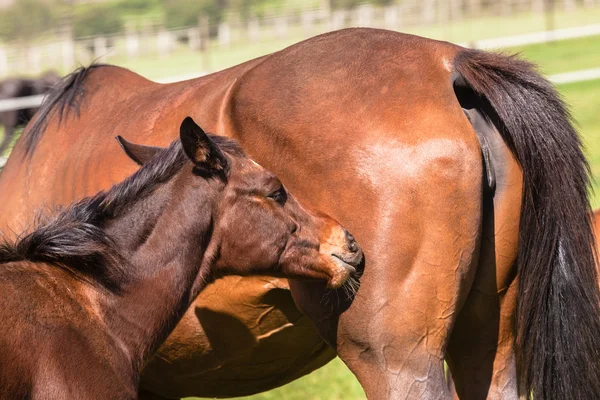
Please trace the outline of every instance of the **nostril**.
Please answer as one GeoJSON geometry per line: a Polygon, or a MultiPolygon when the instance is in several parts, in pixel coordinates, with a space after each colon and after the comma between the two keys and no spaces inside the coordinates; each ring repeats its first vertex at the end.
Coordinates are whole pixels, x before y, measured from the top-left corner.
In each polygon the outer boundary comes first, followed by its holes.
{"type": "Polygon", "coordinates": [[[348,246],[348,248],[351,252],[355,252],[359,249],[354,237],[348,231],[344,230],[348,246]]]}
{"type": "Polygon", "coordinates": [[[348,247],[351,252],[357,252],[358,250],[358,246],[355,241],[351,241],[350,243],[349,241],[348,247]]]}

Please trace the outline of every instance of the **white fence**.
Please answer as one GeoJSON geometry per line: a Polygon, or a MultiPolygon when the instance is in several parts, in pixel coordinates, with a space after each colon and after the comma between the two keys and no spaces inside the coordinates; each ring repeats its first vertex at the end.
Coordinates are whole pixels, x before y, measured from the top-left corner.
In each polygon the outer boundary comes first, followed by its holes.
{"type": "MultiPolygon", "coordinates": [[[[207,18],[199,18],[198,25],[172,30],[161,28],[150,28],[139,31],[130,30],[126,33],[109,37],[73,38],[70,27],[63,27],[59,33],[48,35],[46,40],[38,40],[35,45],[24,47],[20,45],[0,45],[0,77],[13,73],[36,74],[48,68],[71,71],[77,62],[85,64],[99,58],[118,61],[135,59],[144,56],[168,57],[171,53],[184,51],[207,52],[212,47],[226,48],[234,45],[279,39],[300,39],[328,31],[355,26],[405,30],[409,27],[442,24],[451,25],[454,21],[483,17],[541,14],[546,11],[545,0],[498,0],[494,2],[479,0],[403,0],[391,5],[379,6],[364,4],[350,10],[331,10],[327,8],[310,9],[286,14],[274,10],[272,16],[243,20],[232,17],[217,25],[211,24],[207,18]]],[[[600,6],[600,0],[554,0],[553,12],[600,6]]],[[[481,44],[488,46],[494,43],[481,44]]]]}
{"type": "MultiPolygon", "coordinates": [[[[460,44],[466,47],[471,47],[488,49],[492,48],[499,49],[505,47],[515,46],[569,39],[588,36],[600,35],[600,24],[532,33],[528,34],[511,36],[460,44]]],[[[581,71],[577,71],[553,75],[548,78],[552,81],[557,84],[598,79],[600,79],[600,68],[581,71]]],[[[0,100],[0,112],[36,107],[40,105],[43,99],[43,95],[0,100]]],[[[206,73],[171,76],[156,80],[158,83],[170,83],[200,77],[206,73]]]]}
{"type": "MultiPolygon", "coordinates": [[[[4,99],[0,100],[0,112],[17,110],[29,108],[34,108],[40,106],[45,96],[43,95],[34,95],[36,96],[18,97],[19,98],[4,99]]],[[[169,83],[192,79],[205,75],[205,73],[201,73],[197,74],[193,74],[172,76],[156,80],[155,81],[159,83],[169,83]]]]}
{"type": "Polygon", "coordinates": [[[36,96],[21,97],[9,99],[0,100],[0,112],[18,110],[22,109],[38,107],[41,103],[45,95],[34,95],[36,96]]]}

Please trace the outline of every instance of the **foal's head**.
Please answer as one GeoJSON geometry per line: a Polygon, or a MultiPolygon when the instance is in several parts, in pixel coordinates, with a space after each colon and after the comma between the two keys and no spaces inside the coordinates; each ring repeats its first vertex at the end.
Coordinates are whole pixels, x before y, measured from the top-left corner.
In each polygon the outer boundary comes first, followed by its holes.
{"type": "MultiPolygon", "coordinates": [[[[215,136],[209,136],[189,117],[183,121],[180,130],[181,146],[188,160],[179,181],[178,201],[187,202],[185,209],[187,218],[206,213],[206,209],[199,210],[199,199],[207,196],[207,181],[215,197],[211,214],[212,232],[207,249],[213,276],[232,274],[242,275],[257,274],[325,280],[329,288],[337,288],[344,284],[362,260],[362,252],[352,236],[334,220],[328,216],[309,213],[290,195],[277,177],[244,155],[240,148],[231,139],[215,136]]],[[[133,144],[118,138],[126,153],[139,164],[143,164],[163,149],[133,144]]]]}

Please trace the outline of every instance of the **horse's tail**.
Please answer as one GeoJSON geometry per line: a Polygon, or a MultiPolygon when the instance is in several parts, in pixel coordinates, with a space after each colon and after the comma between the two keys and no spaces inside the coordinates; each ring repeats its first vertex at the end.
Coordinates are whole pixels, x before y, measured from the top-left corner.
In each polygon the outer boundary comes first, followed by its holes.
{"type": "Polygon", "coordinates": [[[103,65],[101,64],[93,64],[87,67],[80,67],[57,82],[49,92],[44,99],[31,126],[26,131],[24,136],[26,152],[29,156],[32,154],[41,136],[46,128],[50,113],[54,111],[58,113],[58,124],[60,124],[64,116],[68,114],[71,108],[79,115],[79,99],[83,94],[83,90],[82,85],[88,73],[93,69],[103,65]]]}
{"type": "Polygon", "coordinates": [[[536,399],[600,399],[600,296],[595,261],[594,239],[592,231],[588,196],[589,168],[583,153],[581,141],[571,122],[570,114],[551,84],[539,75],[531,64],[513,57],[473,50],[462,50],[453,61],[456,73],[455,90],[468,90],[484,113],[495,123],[523,169],[523,193],[519,232],[519,249],[517,261],[518,293],[516,323],[516,344],[518,377],[521,394],[536,399]]]}

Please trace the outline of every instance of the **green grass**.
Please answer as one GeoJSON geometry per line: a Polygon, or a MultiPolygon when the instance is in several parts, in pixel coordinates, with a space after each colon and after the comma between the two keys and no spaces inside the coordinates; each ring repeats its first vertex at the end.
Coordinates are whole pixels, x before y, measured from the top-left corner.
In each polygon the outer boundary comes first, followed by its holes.
{"type": "MultiPolygon", "coordinates": [[[[295,43],[296,39],[279,40],[273,39],[261,42],[260,46],[250,43],[234,45],[226,49],[219,49],[203,54],[196,52],[191,52],[184,48],[179,48],[167,57],[157,60],[151,67],[145,57],[129,60],[124,57],[111,58],[109,62],[120,65],[135,71],[140,72],[145,76],[156,79],[161,77],[183,75],[208,70],[219,70],[265,54],[271,53],[295,43]]],[[[507,53],[520,53],[522,57],[529,59],[540,66],[540,70],[545,74],[553,74],[600,67],[600,35],[531,45],[499,49],[507,53]]]]}
{"type": "Polygon", "coordinates": [[[592,201],[592,206],[595,208],[600,207],[600,80],[582,82],[559,86],[559,90],[563,94],[565,99],[571,106],[573,115],[578,125],[586,147],[586,154],[592,169],[592,174],[594,178],[592,201]]]}
{"type": "Polygon", "coordinates": [[[306,376],[280,388],[253,396],[240,398],[246,400],[345,400],[361,400],[366,398],[360,385],[353,375],[338,357],[324,367],[306,376]]]}
{"type": "MultiPolygon", "coordinates": [[[[0,156],[8,156],[12,147],[16,142],[19,136],[20,136],[20,132],[21,128],[17,130],[13,138],[12,142],[9,146],[4,152],[3,154],[0,154],[0,156]]],[[[2,142],[4,135],[4,127],[0,126],[0,143],[2,142]]]]}
{"type": "Polygon", "coordinates": [[[600,67],[600,36],[591,36],[582,38],[558,41],[541,44],[532,45],[503,49],[503,51],[514,53],[519,52],[524,57],[534,62],[540,66],[540,70],[545,74],[551,74],[574,71],[591,68],[596,68],[600,67]]]}
{"type": "MultiPolygon", "coordinates": [[[[509,16],[499,15],[465,19],[448,23],[442,23],[426,26],[408,27],[401,31],[435,39],[458,42],[464,42],[543,31],[547,29],[547,22],[544,14],[525,12],[509,16]]],[[[561,11],[556,12],[554,20],[554,29],[559,29],[590,24],[597,24],[600,19],[600,8],[586,9],[580,8],[571,12],[561,11]]]]}
{"type": "MultiPolygon", "coordinates": [[[[132,61],[123,56],[108,57],[100,61],[121,65],[150,78],[156,78],[197,73],[204,71],[216,71],[281,49],[306,38],[326,31],[328,27],[323,24],[314,26],[312,32],[305,32],[302,28],[290,26],[286,39],[272,39],[251,43],[244,40],[246,32],[232,31],[232,36],[238,43],[228,48],[219,47],[215,40],[212,44],[207,56],[191,51],[185,46],[181,45],[171,54],[162,58],[151,55],[140,56],[132,61]]],[[[464,19],[450,23],[439,23],[427,25],[400,27],[400,31],[436,39],[461,42],[541,31],[547,28],[545,15],[526,12],[508,16],[495,16],[464,19]]],[[[556,13],[554,28],[562,28],[597,23],[600,19],[600,7],[588,9],[581,8],[571,12],[560,11],[556,13]]],[[[582,49],[591,44],[590,53],[599,46],[591,41],[580,45],[582,49]]],[[[590,54],[582,65],[592,65],[595,58],[590,54]]],[[[382,21],[374,21],[376,25],[384,26],[382,21]]],[[[553,50],[549,48],[541,52],[545,54],[553,50]]],[[[548,59],[551,55],[545,55],[544,60],[548,59]]],[[[564,71],[562,67],[554,69],[564,71]]],[[[564,63],[568,65],[568,57],[564,63]]],[[[84,64],[87,60],[81,60],[84,64]]]]}
{"type": "MultiPolygon", "coordinates": [[[[300,39],[297,34],[284,41],[274,40],[255,45],[234,46],[228,49],[211,52],[208,62],[200,55],[181,50],[160,61],[143,59],[133,61],[117,60],[124,65],[152,78],[197,72],[209,67],[215,70],[247,60],[256,56],[278,50],[300,39]]],[[[364,394],[359,384],[351,373],[338,358],[331,363],[307,376],[278,389],[245,398],[247,400],[262,400],[279,399],[294,400],[365,399],[364,394]]],[[[572,108],[574,118],[577,122],[585,144],[594,179],[592,201],[593,208],[600,207],[600,80],[558,86],[558,88],[572,108]]],[[[587,68],[600,67],[600,37],[591,37],[553,43],[527,46],[509,49],[511,51],[521,51],[524,56],[539,64],[544,73],[555,73],[587,68]]],[[[485,23],[485,19],[481,24],[490,24],[490,28],[482,29],[487,37],[509,34],[494,24],[493,19],[485,23]],[[494,33],[489,30],[497,29],[494,33]]],[[[436,33],[431,26],[429,32],[418,32],[420,28],[412,32],[435,37],[436,33]]],[[[528,28],[532,31],[542,29],[535,24],[531,26],[517,25],[520,30],[528,28]]],[[[467,36],[466,28],[453,27],[454,33],[467,36]]],[[[520,17],[513,20],[520,24],[527,24],[520,17]]],[[[589,12],[597,20],[588,23],[596,22],[599,18],[598,13],[589,12]]],[[[569,22],[561,21],[560,27],[569,22]]],[[[0,141],[3,134],[0,127],[0,141]]]]}

